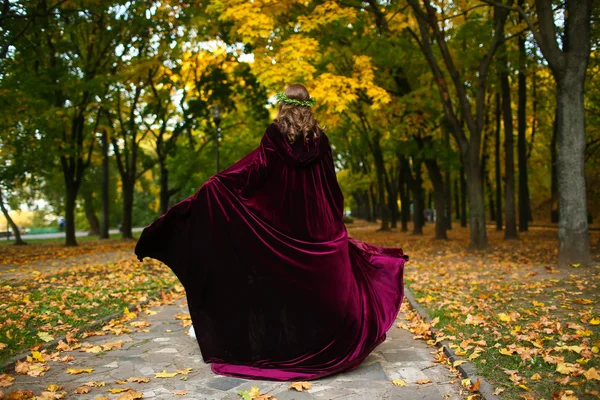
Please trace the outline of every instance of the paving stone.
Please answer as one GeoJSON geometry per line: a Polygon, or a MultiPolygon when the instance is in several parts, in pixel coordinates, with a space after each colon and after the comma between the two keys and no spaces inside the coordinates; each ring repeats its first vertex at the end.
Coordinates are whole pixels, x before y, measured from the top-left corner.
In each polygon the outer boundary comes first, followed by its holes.
{"type": "Polygon", "coordinates": [[[214,378],[207,382],[207,386],[212,388],[221,390],[226,391],[239,386],[246,381],[235,378],[225,377],[220,378],[214,378]]]}
{"type": "Polygon", "coordinates": [[[75,357],[74,361],[65,364],[49,362],[50,370],[41,379],[16,374],[14,384],[9,390],[29,389],[40,392],[50,383],[60,384],[69,393],[68,397],[85,400],[106,396],[113,400],[119,398],[106,392],[108,388],[118,387],[114,381],[138,376],[152,378],[148,383],[127,385],[144,393],[144,397],[155,400],[180,398],[173,395],[175,390],[187,390],[188,394],[181,399],[218,400],[239,400],[238,391],[258,386],[262,393],[274,394],[280,400],[359,400],[404,399],[408,400],[461,399],[459,382],[449,383],[453,376],[443,365],[433,363],[432,349],[425,342],[412,340],[412,334],[395,326],[388,332],[388,338],[355,370],[331,376],[311,382],[313,387],[307,392],[298,392],[288,388],[290,382],[255,381],[215,375],[204,361],[196,340],[187,335],[187,328],[181,326],[175,315],[188,312],[184,302],[178,301],[174,304],[153,308],[158,314],[146,317],[150,323],[149,332],[132,332],[128,335],[93,337],[87,338],[89,343],[101,344],[118,340],[126,341],[122,348],[96,354],[76,351],[63,353],[75,357]],[[84,383],[93,380],[106,382],[107,386],[103,388],[95,388],[87,395],[72,396],[73,390],[84,383]],[[155,373],[165,370],[172,372],[186,368],[193,368],[189,375],[166,379],[154,378],[155,373]],[[69,375],[65,373],[67,368],[94,368],[91,374],[69,375]],[[390,380],[399,378],[407,381],[408,387],[394,387],[390,380]],[[417,385],[413,383],[418,379],[431,379],[433,383],[428,385],[417,385]]]}

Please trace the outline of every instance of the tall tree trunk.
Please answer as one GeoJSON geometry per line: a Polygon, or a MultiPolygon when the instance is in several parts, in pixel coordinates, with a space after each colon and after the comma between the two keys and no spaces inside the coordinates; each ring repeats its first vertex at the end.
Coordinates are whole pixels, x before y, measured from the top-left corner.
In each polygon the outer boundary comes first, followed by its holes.
{"type": "Polygon", "coordinates": [[[445,207],[446,207],[444,181],[442,174],[436,160],[432,159],[425,159],[425,164],[429,174],[430,179],[434,188],[433,193],[436,213],[435,230],[435,238],[439,240],[447,240],[447,225],[445,207]]]}
{"type": "Polygon", "coordinates": [[[422,161],[418,159],[413,159],[414,173],[414,179],[412,187],[413,197],[413,234],[418,235],[423,235],[424,217],[424,197],[422,173],[422,161]]]}
{"type": "Polygon", "coordinates": [[[502,196],[502,180],[501,161],[500,152],[501,144],[500,146],[501,136],[501,102],[499,93],[496,93],[496,112],[495,119],[496,117],[495,138],[495,175],[496,185],[495,189],[496,195],[496,230],[500,232],[503,228],[502,196]]]}
{"type": "Polygon", "coordinates": [[[134,182],[128,179],[122,181],[123,209],[122,234],[123,239],[133,239],[132,230],[132,215],[133,211],[134,191],[134,182]]]}
{"type": "Polygon", "coordinates": [[[505,52],[501,58],[501,71],[500,76],[502,96],[502,103],[505,141],[505,208],[506,216],[505,239],[518,239],[516,223],[515,191],[514,162],[514,150],[513,125],[511,99],[508,69],[505,52]]]}
{"type": "Polygon", "coordinates": [[[390,216],[391,228],[397,228],[398,210],[398,203],[397,205],[398,195],[396,185],[393,185],[389,177],[391,174],[392,180],[396,181],[395,176],[396,172],[393,164],[391,170],[389,173],[386,170],[385,179],[386,188],[388,195],[388,212],[390,216]]]}
{"type": "Polygon", "coordinates": [[[551,139],[550,149],[551,163],[551,213],[550,217],[552,223],[558,223],[558,184],[557,163],[558,153],[557,149],[558,133],[558,107],[555,111],[555,119],[553,127],[553,131],[551,139]]]}
{"type": "Polygon", "coordinates": [[[65,211],[65,224],[66,240],[65,242],[66,246],[77,246],[75,224],[75,210],[77,193],[79,188],[77,186],[72,180],[66,178],[65,181],[66,190],[65,211]]]}
{"type": "Polygon", "coordinates": [[[102,134],[102,184],[101,182],[102,190],[102,200],[101,198],[102,206],[102,220],[100,230],[100,239],[109,239],[109,184],[110,180],[109,171],[109,142],[107,130],[105,129],[102,134]]]}
{"type": "Polygon", "coordinates": [[[169,172],[166,165],[166,160],[162,159],[159,159],[160,179],[160,209],[163,214],[167,212],[169,205],[170,194],[168,184],[169,186],[169,172]]]}
{"type": "Polygon", "coordinates": [[[557,163],[559,222],[558,234],[559,238],[559,264],[563,265],[572,264],[589,264],[591,260],[588,226],[587,203],[584,156],[586,144],[585,133],[584,87],[585,71],[585,66],[582,73],[578,74],[569,70],[558,83],[557,94],[558,116],[558,152],[557,163]]]}
{"type": "Polygon", "coordinates": [[[385,196],[385,190],[386,186],[385,177],[386,173],[385,168],[385,164],[382,150],[380,144],[380,135],[378,132],[374,132],[371,148],[376,168],[377,182],[377,198],[379,206],[378,207],[381,219],[380,231],[386,231],[390,229],[389,222],[389,210],[385,196]]]}
{"type": "Polygon", "coordinates": [[[559,240],[559,264],[588,264],[591,260],[589,240],[585,175],[585,125],[584,86],[591,49],[591,40],[592,0],[566,0],[565,5],[564,37],[559,45],[552,1],[546,0],[535,0],[539,23],[539,31],[533,26],[529,26],[551,70],[557,85],[556,99],[557,109],[557,142],[558,146],[557,165],[559,220],[558,236],[559,240]]]}
{"type": "Polygon", "coordinates": [[[410,220],[410,191],[407,190],[405,182],[404,181],[400,183],[399,189],[401,204],[401,219],[402,225],[401,232],[408,232],[408,223],[410,220]]]}
{"type": "Polygon", "coordinates": [[[375,184],[371,183],[369,187],[369,196],[371,208],[371,221],[376,222],[377,218],[379,217],[378,208],[375,192],[373,188],[375,184]]]}
{"type": "MultiPolygon", "coordinates": [[[[487,236],[485,214],[485,204],[483,194],[483,190],[481,178],[481,169],[479,151],[479,147],[470,150],[468,156],[468,168],[466,171],[468,175],[469,214],[470,228],[470,242],[469,247],[472,249],[481,249],[487,247],[487,236]]],[[[466,201],[463,200],[461,215],[461,225],[466,226],[466,201]]],[[[463,174],[463,183],[461,184],[463,192],[463,197],[466,198],[464,179],[464,172],[463,174]]]]}
{"type": "Polygon", "coordinates": [[[4,200],[0,189],[0,208],[2,212],[13,232],[15,236],[15,245],[26,245],[27,243],[22,239],[19,228],[11,217],[4,203],[4,200]]]}
{"type": "MultiPolygon", "coordinates": [[[[527,72],[526,67],[526,61],[527,57],[525,47],[525,34],[521,33],[518,40],[519,54],[518,89],[518,156],[519,178],[519,231],[527,231],[530,214],[529,209],[529,192],[527,163],[526,119],[527,97],[526,76],[527,72]]],[[[524,0],[518,0],[519,7],[523,7],[524,0]]],[[[520,16],[520,21],[522,21],[522,16],[520,16]]]]}
{"type": "MultiPolygon", "coordinates": [[[[464,167],[461,167],[460,174],[460,179],[461,201],[461,209],[460,222],[462,227],[467,227],[467,182],[465,178],[465,171],[464,167]]],[[[475,184],[471,185],[471,179],[481,180],[478,174],[474,176],[469,176],[469,185],[473,187],[477,186],[480,187],[482,186],[475,184]]],[[[472,194],[472,189],[468,189],[470,201],[471,196],[476,197],[481,197],[481,193],[478,195],[472,194]]],[[[469,159],[468,162],[475,162],[469,159]]]]}
{"type": "Polygon", "coordinates": [[[84,202],[84,209],[88,223],[90,227],[89,234],[94,236],[98,236],[100,232],[100,223],[95,211],[95,208],[93,202],[93,196],[91,191],[86,190],[82,190],[82,195],[84,202]]]}
{"type": "MultiPolygon", "coordinates": [[[[450,166],[446,164],[445,171],[445,180],[444,184],[445,192],[444,194],[445,198],[445,215],[447,226],[447,230],[452,230],[452,197],[451,188],[452,184],[450,166]]],[[[446,127],[444,130],[444,144],[447,150],[450,151],[450,127],[446,127]]]]}
{"type": "Polygon", "coordinates": [[[454,182],[455,186],[454,191],[455,207],[456,215],[456,219],[460,221],[462,219],[461,216],[460,198],[459,181],[459,177],[457,177],[454,182]]]}

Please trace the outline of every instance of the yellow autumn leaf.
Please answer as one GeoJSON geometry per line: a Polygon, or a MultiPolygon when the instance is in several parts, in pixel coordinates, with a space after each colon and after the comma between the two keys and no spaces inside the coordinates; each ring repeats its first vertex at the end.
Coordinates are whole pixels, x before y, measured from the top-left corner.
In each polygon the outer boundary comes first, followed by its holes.
{"type": "Polygon", "coordinates": [[[93,370],[92,368],[86,369],[82,369],[68,368],[66,372],[68,374],[76,375],[79,374],[85,373],[89,373],[93,372],[93,370]]]}
{"type": "Polygon", "coordinates": [[[143,395],[143,393],[141,392],[137,392],[133,390],[128,390],[128,391],[121,394],[117,399],[118,400],[133,400],[142,399],[143,395]]]}
{"type": "Polygon", "coordinates": [[[407,385],[405,381],[401,379],[394,379],[396,380],[392,380],[392,382],[395,386],[399,386],[403,387],[407,385]]]}
{"type": "Polygon", "coordinates": [[[108,389],[107,391],[113,394],[116,394],[128,391],[131,388],[114,388],[112,389],[108,389]]]}
{"type": "Polygon", "coordinates": [[[568,375],[574,371],[574,369],[572,365],[567,363],[558,363],[555,371],[565,375],[568,375]]]}
{"type": "Polygon", "coordinates": [[[528,387],[524,384],[519,384],[518,386],[524,390],[529,391],[533,390],[532,389],[528,387]]]}
{"type": "Polygon", "coordinates": [[[163,371],[155,374],[155,378],[172,378],[176,376],[177,374],[177,372],[170,373],[165,370],[164,370],[163,371]]]}
{"type": "Polygon", "coordinates": [[[505,313],[501,313],[497,314],[498,318],[503,322],[511,322],[512,320],[510,316],[505,313]]]}
{"type": "Polygon", "coordinates": [[[38,331],[37,336],[45,342],[50,342],[54,340],[54,337],[49,334],[46,332],[39,332],[38,331]]]}
{"type": "Polygon", "coordinates": [[[600,380],[600,375],[598,371],[593,367],[589,369],[583,374],[585,376],[587,380],[600,380]]]}
{"type": "Polygon", "coordinates": [[[32,359],[37,362],[45,363],[46,362],[41,353],[41,352],[36,351],[32,351],[32,359]]]}
{"type": "Polygon", "coordinates": [[[536,374],[532,375],[530,379],[533,381],[538,381],[542,379],[541,375],[538,373],[534,373],[536,374]]]}
{"type": "Polygon", "coordinates": [[[95,346],[94,346],[85,350],[85,352],[96,354],[102,352],[102,347],[97,345],[95,346]]]}
{"type": "Polygon", "coordinates": [[[453,365],[454,368],[467,362],[466,360],[458,360],[454,362],[453,365]]]}
{"type": "Polygon", "coordinates": [[[52,392],[56,392],[60,390],[61,390],[62,387],[56,384],[49,384],[48,386],[47,384],[46,390],[52,392]]]}
{"type": "Polygon", "coordinates": [[[303,381],[299,382],[294,382],[291,384],[289,386],[290,389],[294,389],[300,392],[307,390],[311,388],[311,383],[303,381]]]}
{"type": "Polygon", "coordinates": [[[600,325],[600,318],[593,318],[588,322],[592,325],[600,325]]]}

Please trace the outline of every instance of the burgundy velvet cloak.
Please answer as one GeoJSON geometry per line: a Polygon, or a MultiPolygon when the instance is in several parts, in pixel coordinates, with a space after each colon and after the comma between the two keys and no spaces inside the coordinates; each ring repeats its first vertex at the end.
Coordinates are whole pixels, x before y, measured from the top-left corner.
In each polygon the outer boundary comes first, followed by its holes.
{"type": "Polygon", "coordinates": [[[305,144],[301,140],[291,145],[275,125],[269,125],[258,147],[232,166],[210,178],[194,195],[178,203],[143,231],[135,250],[139,259],[150,257],[160,260],[171,268],[185,287],[193,325],[203,357],[215,373],[248,378],[279,380],[301,380],[314,379],[356,367],[382,341],[395,319],[403,297],[403,267],[407,258],[400,249],[375,246],[348,237],[343,221],[343,196],[336,178],[330,145],[325,133],[305,144]]]}

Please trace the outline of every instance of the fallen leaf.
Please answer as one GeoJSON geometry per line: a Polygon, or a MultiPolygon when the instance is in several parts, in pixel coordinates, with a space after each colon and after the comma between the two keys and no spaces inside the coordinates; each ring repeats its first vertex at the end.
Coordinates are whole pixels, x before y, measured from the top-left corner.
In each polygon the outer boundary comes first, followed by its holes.
{"type": "Polygon", "coordinates": [[[303,381],[299,382],[294,382],[291,384],[289,386],[290,389],[294,389],[299,392],[301,392],[305,390],[309,390],[311,387],[311,383],[303,381]]]}
{"type": "Polygon", "coordinates": [[[597,370],[593,367],[589,369],[583,374],[587,380],[600,380],[600,375],[597,370]]]}
{"type": "Polygon", "coordinates": [[[418,384],[427,384],[433,382],[428,378],[426,379],[421,379],[416,381],[415,383],[418,384]]]}
{"type": "Polygon", "coordinates": [[[38,332],[37,335],[39,338],[45,342],[50,342],[54,340],[54,337],[49,334],[46,332],[38,332]]]}
{"type": "Polygon", "coordinates": [[[538,373],[534,373],[536,374],[532,375],[530,379],[533,381],[538,381],[542,379],[541,375],[538,373]]]}
{"type": "Polygon", "coordinates": [[[399,386],[404,387],[407,385],[405,381],[401,379],[394,379],[396,380],[392,380],[392,382],[395,386],[399,386]]]}
{"type": "Polygon", "coordinates": [[[162,370],[164,371],[155,374],[155,378],[172,378],[176,376],[177,374],[177,372],[170,373],[165,370],[162,370]]]}
{"type": "Polygon", "coordinates": [[[74,392],[76,394],[86,394],[90,392],[91,391],[91,387],[87,386],[79,386],[81,387],[77,387],[74,392]]]}
{"type": "Polygon", "coordinates": [[[179,390],[181,391],[177,391],[173,392],[173,395],[179,396],[183,396],[189,393],[188,392],[187,390],[179,390]]]}
{"type": "Polygon", "coordinates": [[[12,385],[14,381],[14,377],[11,376],[5,373],[1,373],[3,374],[0,374],[0,387],[8,387],[12,385]]]}
{"type": "Polygon", "coordinates": [[[68,368],[66,372],[68,374],[76,375],[84,373],[89,373],[93,372],[93,370],[92,368],[86,369],[82,369],[68,368]]]}
{"type": "Polygon", "coordinates": [[[137,392],[133,390],[129,390],[117,398],[117,400],[131,400],[142,399],[143,395],[143,393],[141,392],[137,392]]]}

